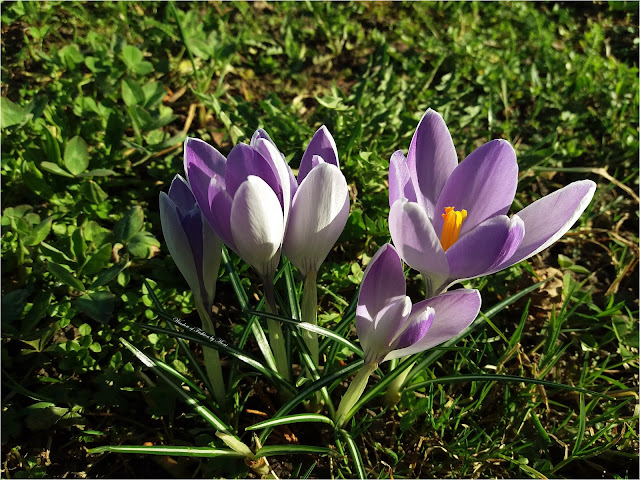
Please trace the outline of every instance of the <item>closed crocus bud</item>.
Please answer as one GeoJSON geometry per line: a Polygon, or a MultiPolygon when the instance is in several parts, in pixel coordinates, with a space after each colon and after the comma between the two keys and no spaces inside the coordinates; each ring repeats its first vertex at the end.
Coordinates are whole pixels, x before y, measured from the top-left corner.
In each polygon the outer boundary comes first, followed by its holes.
{"type": "Polygon", "coordinates": [[[162,228],[166,244],[176,264],[196,297],[196,301],[207,309],[211,307],[215,294],[215,289],[221,257],[222,242],[202,217],[201,212],[187,183],[180,175],[176,175],[167,194],[160,192],[160,212],[162,228]]]}
{"type": "Polygon", "coordinates": [[[289,222],[283,246],[284,252],[304,278],[311,271],[317,272],[320,266],[337,240],[344,228],[349,214],[349,199],[348,188],[345,178],[337,166],[323,162],[312,169],[299,186],[293,199],[289,222]]]}
{"type": "Polygon", "coordinates": [[[588,206],[595,192],[596,184],[589,180],[577,181],[538,200],[511,217],[507,216],[516,192],[518,169],[515,152],[506,140],[493,140],[476,149],[459,165],[451,136],[441,116],[429,108],[422,118],[415,132],[406,159],[400,150],[391,156],[389,174],[389,228],[393,242],[404,261],[421,272],[426,284],[428,297],[437,294],[455,282],[496,272],[515,264],[545,249],[567,232],[588,206]]]}
{"type": "Polygon", "coordinates": [[[188,138],[185,143],[185,169],[195,197],[206,219],[225,244],[256,269],[263,278],[272,278],[278,265],[285,230],[290,210],[292,186],[290,169],[279,151],[265,132],[259,129],[254,135],[250,145],[242,144],[236,145],[226,158],[214,148],[201,140],[188,138]]]}

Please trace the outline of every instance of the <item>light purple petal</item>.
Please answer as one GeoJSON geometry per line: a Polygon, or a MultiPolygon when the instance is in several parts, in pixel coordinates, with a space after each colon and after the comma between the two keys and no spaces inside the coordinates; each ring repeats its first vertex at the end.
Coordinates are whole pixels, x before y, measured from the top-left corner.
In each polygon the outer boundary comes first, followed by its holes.
{"type": "Polygon", "coordinates": [[[392,206],[395,201],[401,198],[405,198],[411,202],[417,202],[417,198],[410,175],[406,159],[403,154],[399,149],[391,156],[389,172],[389,206],[392,206]]]}
{"type": "Polygon", "coordinates": [[[420,121],[411,142],[407,157],[408,168],[414,183],[414,188],[418,197],[418,201],[426,211],[428,217],[433,220],[440,213],[434,210],[439,197],[449,177],[458,164],[457,154],[450,134],[442,117],[432,109],[428,109],[420,121]]]}
{"type": "Polygon", "coordinates": [[[264,277],[273,276],[280,258],[280,253],[284,232],[284,225],[282,208],[275,194],[269,185],[261,178],[251,175],[239,187],[233,199],[231,210],[231,228],[237,252],[246,262],[250,264],[264,277]]]}
{"type": "Polygon", "coordinates": [[[264,129],[260,128],[258,128],[254,133],[251,138],[250,143],[251,146],[255,147],[256,143],[258,139],[264,139],[276,146],[275,144],[269,135],[264,129]]]}
{"type": "Polygon", "coordinates": [[[303,155],[300,165],[298,175],[298,184],[300,184],[311,170],[312,166],[313,156],[318,155],[326,162],[339,167],[338,153],[335,142],[327,127],[323,125],[315,133],[303,155]]]}
{"type": "Polygon", "coordinates": [[[433,321],[434,315],[434,310],[430,307],[420,305],[418,308],[413,308],[411,313],[408,318],[402,332],[394,340],[390,346],[391,350],[397,350],[409,347],[420,341],[427,333],[433,321]]]}
{"type": "Polygon", "coordinates": [[[484,274],[503,257],[503,253],[512,249],[510,242],[520,243],[523,235],[509,235],[510,227],[515,226],[514,232],[521,231],[521,224],[517,220],[514,226],[511,221],[505,214],[490,219],[466,235],[460,238],[447,250],[446,255],[449,263],[451,279],[472,278],[484,274]]]}
{"type": "Polygon", "coordinates": [[[359,338],[366,337],[375,326],[373,322],[379,313],[395,298],[406,297],[406,285],[402,262],[396,250],[392,245],[387,243],[380,248],[369,263],[366,269],[361,283],[356,314],[356,326],[359,338]]]}
{"type": "Polygon", "coordinates": [[[177,207],[167,194],[161,192],[159,197],[160,215],[162,229],[165,243],[175,263],[192,290],[197,294],[200,290],[200,283],[198,274],[188,238],[183,228],[179,212],[177,207]]]}
{"type": "Polygon", "coordinates": [[[424,209],[416,203],[401,199],[392,204],[389,217],[389,228],[393,242],[403,260],[412,267],[422,273],[428,292],[436,292],[449,276],[449,265],[446,256],[439,239],[424,209]]]}
{"type": "Polygon", "coordinates": [[[526,228],[524,238],[515,253],[503,262],[501,268],[505,268],[529,257],[545,249],[561,237],[570,229],[591,202],[597,185],[589,179],[572,183],[536,201],[516,214],[522,219],[526,228]]]}
{"type": "Polygon", "coordinates": [[[293,201],[283,247],[284,252],[304,277],[311,271],[317,271],[343,230],[349,214],[349,200],[348,187],[345,179],[339,168],[331,164],[323,163],[310,172],[299,187],[293,201]]]}
{"type": "Polygon", "coordinates": [[[273,188],[278,198],[283,209],[285,226],[286,227],[288,220],[292,197],[290,190],[291,185],[290,181],[288,165],[283,157],[272,142],[264,139],[257,139],[254,148],[267,160],[276,176],[277,182],[277,188],[273,188]]]}
{"type": "Polygon", "coordinates": [[[215,295],[216,285],[221,259],[222,242],[219,236],[217,236],[206,220],[203,217],[202,242],[204,246],[202,264],[202,280],[206,293],[207,304],[212,306],[215,295]]]}
{"type": "Polygon", "coordinates": [[[507,213],[513,201],[517,185],[518,166],[515,153],[511,145],[506,140],[494,140],[485,144],[474,151],[454,170],[446,184],[438,200],[433,224],[436,231],[440,234],[442,230],[444,220],[441,215],[445,213],[445,207],[454,207],[456,211],[467,210],[467,216],[462,225],[460,232],[461,236],[472,230],[487,219],[507,213]]]}
{"type": "Polygon", "coordinates": [[[454,338],[468,327],[474,320],[478,314],[481,304],[481,297],[477,290],[460,289],[441,294],[435,297],[425,300],[414,305],[414,309],[420,310],[427,306],[433,308],[434,312],[433,321],[427,333],[421,340],[409,347],[392,351],[385,357],[385,361],[410,355],[426,350],[454,338]]]}
{"type": "Polygon", "coordinates": [[[237,252],[231,229],[231,217],[232,199],[223,187],[218,182],[214,176],[210,181],[207,192],[207,199],[205,204],[209,207],[201,210],[204,216],[214,231],[228,247],[237,252]]]}
{"type": "Polygon", "coordinates": [[[388,354],[392,341],[396,336],[399,330],[406,322],[406,320],[411,312],[411,300],[406,296],[400,296],[390,299],[387,303],[376,315],[372,320],[368,316],[361,317],[356,312],[356,323],[357,331],[365,356],[365,362],[379,362],[388,354]]]}
{"type": "MultiPolygon", "coordinates": [[[[226,158],[220,152],[210,145],[199,139],[187,137],[184,143],[184,165],[185,173],[189,179],[190,166],[195,165],[200,170],[206,173],[208,177],[217,176],[220,183],[224,186],[224,180],[226,164],[226,158]]],[[[189,182],[193,190],[193,183],[189,182]]]]}
{"type": "MultiPolygon", "coordinates": [[[[226,189],[229,194],[234,197],[239,186],[246,181],[250,175],[256,176],[263,179],[271,188],[275,192],[281,191],[280,181],[271,161],[268,160],[254,148],[245,144],[237,144],[231,151],[228,156],[225,173],[226,189]]],[[[258,142],[264,142],[264,140],[259,139],[258,142]]]]}
{"type": "Polygon", "coordinates": [[[179,175],[176,175],[171,184],[168,195],[178,208],[182,215],[185,215],[197,205],[196,200],[186,180],[179,175]]]}

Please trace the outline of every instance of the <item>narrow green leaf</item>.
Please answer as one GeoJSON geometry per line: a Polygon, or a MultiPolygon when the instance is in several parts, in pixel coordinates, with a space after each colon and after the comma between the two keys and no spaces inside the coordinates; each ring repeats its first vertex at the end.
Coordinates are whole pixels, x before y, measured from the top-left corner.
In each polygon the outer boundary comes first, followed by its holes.
{"type": "Polygon", "coordinates": [[[252,310],[248,310],[247,313],[254,315],[272,319],[280,321],[304,330],[314,332],[329,338],[345,346],[358,355],[358,356],[363,357],[364,355],[362,350],[352,342],[342,336],[322,327],[305,322],[300,321],[274,314],[252,310]]]}
{"type": "Polygon", "coordinates": [[[339,455],[336,451],[326,447],[304,445],[288,444],[286,445],[268,445],[261,448],[255,454],[257,458],[282,455],[303,454],[305,453],[310,454],[320,454],[339,455]]]}
{"type": "Polygon", "coordinates": [[[171,446],[157,445],[159,446],[111,445],[92,448],[86,451],[93,454],[106,452],[140,454],[163,455],[184,456],[200,458],[232,457],[239,458],[243,458],[243,455],[231,450],[206,447],[193,447],[171,446]]]}
{"type": "Polygon", "coordinates": [[[281,425],[287,425],[295,423],[325,423],[334,426],[334,422],[329,418],[323,415],[317,414],[309,413],[307,414],[296,414],[273,419],[266,420],[255,424],[245,428],[245,430],[255,430],[268,427],[273,427],[281,425]]]}
{"type": "Polygon", "coordinates": [[[228,433],[232,431],[230,427],[223,422],[196,398],[185,391],[168,377],[162,368],[158,367],[155,360],[149,357],[130,343],[121,337],[120,341],[146,366],[151,369],[161,378],[189,405],[204,419],[216,429],[228,433]]]}
{"type": "Polygon", "coordinates": [[[362,459],[354,440],[346,430],[340,429],[339,432],[345,441],[347,445],[348,450],[350,451],[353,462],[356,469],[356,478],[365,479],[367,478],[367,476],[362,459]]]}
{"type": "Polygon", "coordinates": [[[174,323],[181,328],[188,328],[188,332],[182,332],[170,330],[150,325],[143,324],[141,327],[158,333],[162,333],[172,337],[176,337],[196,342],[222,352],[239,360],[283,386],[291,392],[295,392],[295,388],[274,370],[264,366],[254,358],[247,354],[231,346],[221,339],[207,334],[198,327],[186,326],[185,322],[175,321],[179,319],[173,319],[174,323]]]}
{"type": "Polygon", "coordinates": [[[52,262],[47,262],[47,270],[54,275],[57,279],[66,284],[79,291],[86,291],[84,284],[77,278],[73,276],[71,272],[62,266],[52,262]]]}
{"type": "Polygon", "coordinates": [[[68,142],[64,152],[64,162],[65,166],[73,175],[77,175],[85,171],[89,163],[89,159],[88,146],[84,140],[80,136],[75,136],[68,142]]]}
{"type": "Polygon", "coordinates": [[[529,384],[533,384],[542,385],[549,388],[555,388],[563,390],[567,390],[612,400],[615,398],[605,394],[573,386],[534,378],[524,377],[513,375],[487,374],[467,374],[453,376],[441,377],[424,381],[405,387],[405,391],[413,391],[427,386],[432,384],[447,383],[456,383],[478,381],[518,382],[529,384]]]}

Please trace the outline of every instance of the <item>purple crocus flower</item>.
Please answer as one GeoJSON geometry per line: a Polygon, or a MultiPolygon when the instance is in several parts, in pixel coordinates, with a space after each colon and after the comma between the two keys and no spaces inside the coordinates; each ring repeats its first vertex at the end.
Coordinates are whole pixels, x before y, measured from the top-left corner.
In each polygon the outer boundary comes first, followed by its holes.
{"type": "Polygon", "coordinates": [[[192,138],[186,139],[184,157],[185,169],[195,197],[206,219],[225,244],[256,269],[264,279],[272,279],[279,262],[282,244],[290,209],[292,195],[295,185],[293,174],[279,151],[264,130],[259,129],[253,136],[249,145],[239,144],[234,147],[226,158],[214,148],[203,141],[192,138]]]}
{"type": "Polygon", "coordinates": [[[397,150],[391,157],[389,175],[389,201],[390,205],[389,226],[393,242],[405,262],[421,272],[427,288],[427,296],[435,295],[455,282],[496,272],[526,259],[548,247],[569,230],[589,204],[595,192],[596,184],[589,180],[577,181],[536,201],[511,217],[506,215],[514,199],[517,183],[518,167],[514,150],[505,140],[493,140],[478,148],[459,164],[453,142],[442,117],[430,108],[422,118],[412,139],[407,157],[397,150]]]}
{"type": "Polygon", "coordinates": [[[477,290],[459,289],[413,304],[407,295],[402,262],[395,248],[390,244],[386,244],[381,247],[367,266],[361,285],[356,313],[356,323],[357,333],[364,350],[366,364],[377,364],[387,360],[415,354],[440,344],[456,336],[471,324],[478,314],[482,298],[477,290]]]}
{"type": "Polygon", "coordinates": [[[340,170],[337,149],[333,138],[326,127],[322,126],[317,130],[302,157],[291,207],[291,211],[283,245],[284,252],[305,279],[310,272],[316,273],[343,230],[349,214],[349,198],[347,182],[340,170]]]}
{"type": "Polygon", "coordinates": [[[203,218],[199,207],[186,181],[180,175],[176,175],[171,184],[168,195],[162,191],[159,198],[161,222],[164,238],[173,259],[189,285],[195,296],[198,308],[209,312],[215,295],[215,289],[221,257],[222,242],[203,218]]]}

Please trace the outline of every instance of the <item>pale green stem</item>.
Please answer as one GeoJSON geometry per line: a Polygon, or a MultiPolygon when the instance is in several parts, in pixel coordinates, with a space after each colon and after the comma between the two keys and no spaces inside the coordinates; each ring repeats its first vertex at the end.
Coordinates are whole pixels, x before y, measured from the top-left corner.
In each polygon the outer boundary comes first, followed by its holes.
{"type": "MultiPolygon", "coordinates": [[[[317,292],[316,279],[317,275],[315,271],[310,271],[305,278],[304,283],[302,301],[302,320],[317,326],[317,292]]],[[[302,334],[304,340],[309,350],[315,365],[319,366],[318,336],[315,332],[311,332],[304,330],[302,334]]]]}
{"type": "Polygon", "coordinates": [[[348,414],[351,409],[361,397],[366,387],[369,378],[374,371],[378,368],[378,364],[374,362],[365,364],[356,375],[341,400],[336,415],[337,427],[340,429],[349,418],[348,414]]]}
{"type": "MultiPolygon", "coordinates": [[[[205,368],[208,377],[214,391],[212,393],[220,407],[224,407],[226,400],[225,386],[222,371],[219,354],[217,350],[205,346],[203,349],[205,368]]],[[[203,330],[210,335],[215,335],[213,323],[208,309],[201,303],[197,301],[197,309],[202,322],[203,330]]]]}
{"type": "MultiPolygon", "coordinates": [[[[269,342],[273,351],[277,369],[279,374],[287,380],[291,380],[290,371],[290,366],[287,357],[286,347],[284,335],[279,321],[271,319],[267,319],[269,342]]],[[[274,291],[273,277],[264,277],[263,280],[266,309],[268,313],[276,314],[277,310],[274,291]]]]}
{"type": "Polygon", "coordinates": [[[412,370],[415,363],[414,361],[410,366],[406,369],[391,382],[386,393],[384,397],[384,401],[388,406],[392,406],[398,404],[401,398],[403,385],[407,377],[412,370]]]}

